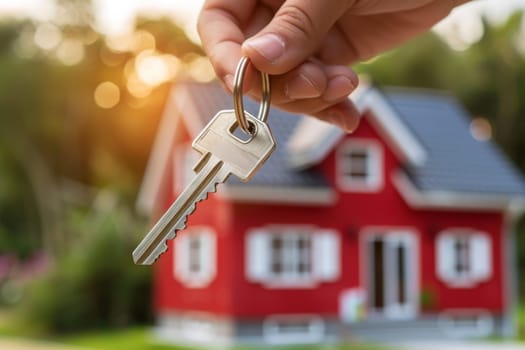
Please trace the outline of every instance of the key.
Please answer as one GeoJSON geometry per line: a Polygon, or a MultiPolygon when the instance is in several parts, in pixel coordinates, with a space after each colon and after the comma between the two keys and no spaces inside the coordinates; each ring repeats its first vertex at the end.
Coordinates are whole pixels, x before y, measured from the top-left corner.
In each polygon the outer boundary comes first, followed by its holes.
{"type": "Polygon", "coordinates": [[[167,240],[175,238],[177,231],[185,228],[188,216],[195,210],[197,202],[207,198],[208,192],[215,192],[218,184],[223,182],[232,174],[244,182],[252,178],[258,170],[269,157],[275,148],[275,141],[267,124],[246,112],[245,115],[253,134],[246,140],[242,140],[233,134],[238,125],[234,110],[226,110],[218,113],[193,141],[192,147],[203,155],[193,169],[196,175],[166,212],[153,227],[133,252],[133,259],[136,264],[149,265],[156,261],[161,254],[167,250],[167,240]]]}

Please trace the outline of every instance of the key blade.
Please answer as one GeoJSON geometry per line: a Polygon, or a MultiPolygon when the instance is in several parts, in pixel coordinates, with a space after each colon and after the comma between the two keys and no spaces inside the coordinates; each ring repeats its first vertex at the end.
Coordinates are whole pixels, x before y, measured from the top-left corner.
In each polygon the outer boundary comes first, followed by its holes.
{"type": "Polygon", "coordinates": [[[209,192],[215,192],[217,184],[225,181],[229,174],[223,167],[224,163],[220,160],[208,153],[202,157],[197,166],[198,171],[196,175],[170,207],[159,220],[151,229],[146,236],[133,251],[133,259],[135,264],[142,265],[150,265],[156,261],[161,254],[167,250],[167,240],[175,238],[177,231],[185,228],[188,215],[194,211],[197,203],[206,198],[209,192]]]}

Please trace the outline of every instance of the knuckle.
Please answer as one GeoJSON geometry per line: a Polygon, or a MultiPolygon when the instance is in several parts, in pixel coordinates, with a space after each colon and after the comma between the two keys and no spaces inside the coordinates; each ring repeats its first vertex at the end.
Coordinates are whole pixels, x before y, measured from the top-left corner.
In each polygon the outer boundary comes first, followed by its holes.
{"type": "Polygon", "coordinates": [[[281,8],[281,9],[276,16],[277,22],[281,24],[284,28],[286,30],[290,31],[295,34],[299,34],[307,38],[313,38],[318,31],[317,26],[315,22],[312,18],[310,14],[300,7],[295,5],[289,5],[281,8]]]}

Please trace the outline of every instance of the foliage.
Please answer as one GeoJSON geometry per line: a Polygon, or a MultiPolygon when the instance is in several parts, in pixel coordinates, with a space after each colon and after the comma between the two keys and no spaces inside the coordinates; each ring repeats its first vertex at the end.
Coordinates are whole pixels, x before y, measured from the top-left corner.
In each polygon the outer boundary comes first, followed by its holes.
{"type": "Polygon", "coordinates": [[[43,332],[60,333],[97,328],[111,328],[122,327],[150,320],[150,269],[135,266],[131,262],[130,253],[137,242],[138,232],[142,232],[145,228],[143,223],[137,222],[126,208],[118,206],[101,210],[78,210],[70,213],[68,228],[70,234],[76,242],[72,249],[59,260],[52,271],[27,288],[27,295],[20,305],[22,314],[29,324],[39,326],[43,332]]]}

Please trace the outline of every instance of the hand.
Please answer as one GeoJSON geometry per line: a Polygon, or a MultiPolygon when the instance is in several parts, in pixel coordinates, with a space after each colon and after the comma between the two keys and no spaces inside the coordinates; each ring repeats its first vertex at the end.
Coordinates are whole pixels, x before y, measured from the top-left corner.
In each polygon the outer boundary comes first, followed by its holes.
{"type": "MultiPolygon", "coordinates": [[[[347,66],[361,59],[366,59],[396,46],[425,31],[448,14],[453,7],[467,1],[461,0],[233,0],[207,0],[199,17],[198,27],[204,48],[218,77],[229,90],[233,91],[233,73],[242,55],[247,56],[258,70],[271,74],[272,104],[286,111],[311,115],[335,124],[350,132],[357,126],[359,119],[356,109],[347,97],[358,85],[357,75],[347,66]]],[[[244,86],[254,98],[260,99],[260,90],[256,75],[252,72],[247,76],[244,86]]]]}

